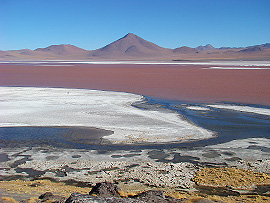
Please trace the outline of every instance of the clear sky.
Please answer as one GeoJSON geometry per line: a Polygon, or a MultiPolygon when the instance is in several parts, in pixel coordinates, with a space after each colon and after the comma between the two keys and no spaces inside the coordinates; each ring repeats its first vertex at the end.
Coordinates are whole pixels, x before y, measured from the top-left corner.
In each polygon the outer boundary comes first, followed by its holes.
{"type": "Polygon", "coordinates": [[[23,48],[35,49],[41,47],[46,47],[53,44],[71,44],[85,49],[92,50],[100,48],[122,37],[129,32],[133,33],[160,46],[168,48],[174,48],[182,46],[196,47],[200,45],[210,44],[216,47],[226,46],[237,47],[268,43],[270,42],[270,0],[0,0],[0,50],[25,49],[23,48]]]}

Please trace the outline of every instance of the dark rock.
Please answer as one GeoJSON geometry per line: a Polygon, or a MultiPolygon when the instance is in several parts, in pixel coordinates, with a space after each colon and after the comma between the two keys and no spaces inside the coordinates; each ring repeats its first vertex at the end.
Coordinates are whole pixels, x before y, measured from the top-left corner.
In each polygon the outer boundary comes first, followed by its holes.
{"type": "Polygon", "coordinates": [[[139,200],[128,198],[110,197],[109,197],[91,196],[86,194],[74,193],[66,200],[66,202],[64,203],[142,203],[144,202],[139,200]]]}
{"type": "Polygon", "coordinates": [[[31,187],[35,187],[42,186],[42,184],[40,183],[35,183],[28,185],[31,187]]]}
{"type": "Polygon", "coordinates": [[[103,182],[101,183],[97,183],[92,189],[89,193],[89,195],[95,195],[105,197],[120,197],[119,192],[118,193],[119,189],[116,185],[115,185],[111,183],[107,182],[103,182]]]}
{"type": "Polygon", "coordinates": [[[188,200],[186,198],[178,199],[168,196],[164,196],[166,197],[166,202],[171,203],[186,203],[188,200]]]}
{"type": "Polygon", "coordinates": [[[198,199],[200,200],[195,200],[194,203],[215,203],[211,200],[207,199],[198,199]]]}
{"type": "Polygon", "coordinates": [[[256,193],[254,194],[265,195],[269,195],[270,193],[270,185],[257,185],[256,187],[252,192],[256,193]]]}
{"type": "Polygon", "coordinates": [[[139,198],[143,199],[143,198],[147,199],[151,198],[155,197],[153,198],[165,199],[165,195],[163,191],[162,191],[148,190],[150,191],[146,191],[139,194],[135,196],[135,198],[139,198]]]}
{"type": "Polygon", "coordinates": [[[49,192],[47,192],[39,196],[39,199],[45,200],[49,200],[50,198],[54,197],[53,193],[49,192]]]}
{"type": "Polygon", "coordinates": [[[66,199],[63,197],[55,195],[52,194],[54,193],[48,192],[45,193],[39,196],[40,201],[38,202],[44,202],[48,201],[56,203],[64,203],[66,199]]]}
{"type": "Polygon", "coordinates": [[[86,182],[74,180],[75,179],[70,179],[63,181],[65,184],[74,186],[79,187],[91,187],[92,185],[86,182]]]}
{"type": "Polygon", "coordinates": [[[220,187],[204,186],[196,186],[196,190],[197,189],[203,194],[213,195],[224,196],[240,196],[240,193],[237,191],[235,191],[231,189],[228,187],[220,187]]]}
{"type": "Polygon", "coordinates": [[[139,194],[133,197],[136,199],[142,200],[144,202],[150,202],[165,203],[169,203],[167,202],[174,203],[180,203],[186,201],[183,199],[178,199],[166,196],[165,197],[164,191],[160,191],[150,190],[139,194]]]}
{"type": "Polygon", "coordinates": [[[207,199],[201,199],[193,201],[193,203],[227,203],[222,201],[217,200],[219,201],[214,201],[207,199]]]}

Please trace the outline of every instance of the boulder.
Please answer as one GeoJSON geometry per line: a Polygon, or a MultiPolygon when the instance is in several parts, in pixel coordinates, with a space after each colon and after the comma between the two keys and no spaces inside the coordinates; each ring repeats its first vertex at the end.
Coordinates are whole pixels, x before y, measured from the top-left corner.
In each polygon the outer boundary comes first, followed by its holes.
{"type": "Polygon", "coordinates": [[[201,198],[203,199],[193,200],[194,203],[226,203],[226,202],[218,200],[219,201],[213,201],[209,199],[205,199],[201,198]]]}
{"type": "Polygon", "coordinates": [[[89,195],[94,195],[104,197],[120,197],[118,190],[119,192],[119,190],[118,186],[114,185],[113,183],[107,182],[103,182],[101,183],[97,183],[92,189],[89,193],[89,195]]]}
{"type": "Polygon", "coordinates": [[[144,202],[139,200],[128,198],[110,197],[93,196],[85,194],[75,193],[73,193],[66,201],[65,203],[144,203],[144,202]]]}
{"type": "Polygon", "coordinates": [[[136,199],[143,200],[141,201],[149,203],[147,202],[168,203],[182,203],[186,201],[186,199],[178,199],[166,196],[165,197],[164,191],[160,191],[150,190],[149,191],[143,192],[133,197],[136,199]]]}
{"type": "Polygon", "coordinates": [[[39,200],[40,199],[45,201],[50,199],[54,197],[53,193],[49,192],[47,192],[39,196],[39,200]]]}
{"type": "Polygon", "coordinates": [[[63,197],[57,195],[53,195],[53,193],[49,192],[47,192],[39,196],[39,200],[36,202],[44,202],[48,201],[56,203],[64,203],[66,199],[63,197]]]}

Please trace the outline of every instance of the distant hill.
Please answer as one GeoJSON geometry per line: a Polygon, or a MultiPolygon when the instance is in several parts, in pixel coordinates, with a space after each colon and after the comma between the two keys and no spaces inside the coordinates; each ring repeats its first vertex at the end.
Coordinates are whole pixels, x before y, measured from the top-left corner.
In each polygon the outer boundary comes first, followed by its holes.
{"type": "Polygon", "coordinates": [[[209,44],[208,44],[204,46],[199,46],[194,49],[196,49],[201,51],[206,50],[215,50],[216,48],[209,44]]]}
{"type": "Polygon", "coordinates": [[[248,48],[253,48],[257,47],[262,48],[270,48],[270,43],[265,43],[265,44],[250,46],[246,47],[248,48]]]}
{"type": "Polygon", "coordinates": [[[195,48],[184,46],[173,49],[163,48],[132,33],[128,33],[127,35],[97,50],[86,50],[69,44],[53,45],[43,48],[38,48],[34,50],[27,49],[4,51],[0,51],[0,60],[74,60],[128,60],[214,60],[218,59],[235,60],[270,60],[270,43],[245,47],[237,48],[226,47],[216,48],[209,44],[203,46],[199,46],[195,48]]]}
{"type": "Polygon", "coordinates": [[[34,54],[32,50],[28,49],[23,49],[18,51],[20,51],[20,54],[25,55],[33,55],[34,54]]]}
{"type": "Polygon", "coordinates": [[[182,46],[184,47],[180,47],[175,49],[173,49],[174,54],[175,53],[189,54],[193,54],[198,52],[198,50],[194,48],[186,47],[188,46],[182,46]]]}
{"type": "Polygon", "coordinates": [[[247,52],[245,53],[250,52],[261,52],[262,50],[262,48],[257,46],[253,47],[249,47],[245,49],[240,50],[239,52],[242,52],[244,53],[247,52]]]}
{"type": "Polygon", "coordinates": [[[44,48],[39,48],[33,51],[38,52],[44,52],[51,53],[57,55],[61,55],[70,54],[86,52],[87,51],[83,49],[75,46],[73,45],[67,44],[69,45],[62,44],[60,45],[52,45],[48,47],[44,48]]]}
{"type": "Polygon", "coordinates": [[[264,48],[270,48],[270,43],[265,43],[267,44],[258,45],[261,46],[264,48]]]}

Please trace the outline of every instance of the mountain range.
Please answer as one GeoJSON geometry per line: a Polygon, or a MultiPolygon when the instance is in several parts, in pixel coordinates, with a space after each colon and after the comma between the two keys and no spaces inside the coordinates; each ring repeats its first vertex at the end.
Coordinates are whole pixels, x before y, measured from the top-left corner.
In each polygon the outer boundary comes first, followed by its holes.
{"type": "Polygon", "coordinates": [[[259,45],[238,48],[226,47],[216,48],[209,44],[193,48],[185,46],[173,49],[163,48],[136,35],[129,32],[127,35],[99,49],[93,50],[87,50],[68,44],[54,45],[44,48],[38,48],[34,50],[27,49],[4,51],[0,51],[0,60],[4,61],[9,60],[206,60],[210,59],[243,60],[270,60],[270,43],[259,45]]]}

